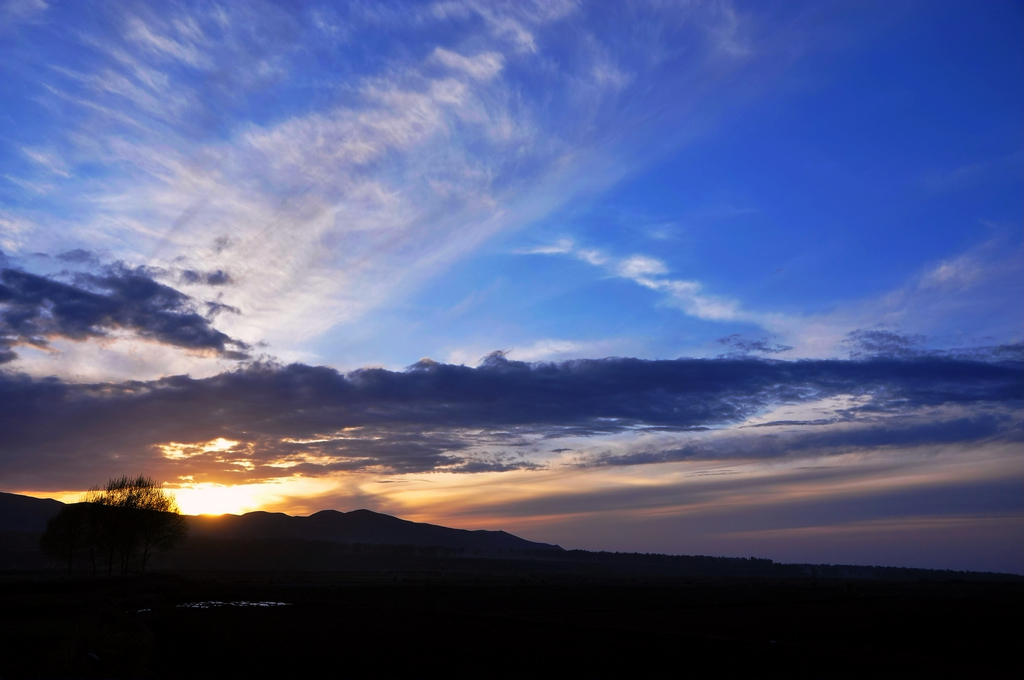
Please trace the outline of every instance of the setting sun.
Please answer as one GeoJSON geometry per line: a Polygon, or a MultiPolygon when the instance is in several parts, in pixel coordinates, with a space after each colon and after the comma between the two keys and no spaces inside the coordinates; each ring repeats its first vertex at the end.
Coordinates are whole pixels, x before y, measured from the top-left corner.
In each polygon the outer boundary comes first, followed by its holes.
{"type": "Polygon", "coordinates": [[[208,514],[240,514],[257,509],[262,505],[258,498],[263,485],[228,486],[212,483],[201,483],[193,486],[176,489],[173,493],[182,512],[189,515],[208,514]]]}
{"type": "Polygon", "coordinates": [[[180,487],[167,489],[174,496],[182,513],[189,515],[241,514],[257,510],[276,510],[288,497],[309,495],[323,492],[334,484],[320,480],[294,478],[287,478],[258,483],[235,485],[226,485],[208,482],[194,483],[184,483],[180,487]]]}

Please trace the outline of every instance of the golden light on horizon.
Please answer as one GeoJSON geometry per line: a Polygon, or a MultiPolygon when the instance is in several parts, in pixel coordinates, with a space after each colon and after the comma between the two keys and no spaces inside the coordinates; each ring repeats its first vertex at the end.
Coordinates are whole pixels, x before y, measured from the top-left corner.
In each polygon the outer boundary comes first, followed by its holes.
{"type": "Polygon", "coordinates": [[[747,507],[752,514],[774,506],[827,499],[856,499],[907,490],[937,488],[959,482],[982,482],[1013,477],[1019,459],[1012,445],[996,445],[972,452],[974,457],[965,460],[961,448],[951,445],[891,450],[868,455],[862,453],[836,454],[826,461],[795,457],[783,460],[677,461],[638,467],[600,467],[581,470],[553,469],[482,473],[471,476],[453,473],[411,474],[388,480],[366,479],[359,487],[367,495],[387,499],[389,511],[406,519],[474,529],[538,526],[588,516],[652,517],[715,514],[747,507]]]}
{"type": "Polygon", "coordinates": [[[176,489],[170,492],[176,497],[179,508],[183,514],[192,515],[207,514],[211,515],[228,514],[242,514],[249,511],[260,509],[262,503],[257,497],[257,493],[250,485],[240,486],[230,486],[213,483],[200,483],[176,489]]]}
{"type": "Polygon", "coordinates": [[[87,492],[80,490],[50,491],[21,490],[12,492],[22,495],[40,499],[50,499],[59,501],[66,504],[79,503],[87,492]]]}
{"type": "Polygon", "coordinates": [[[178,487],[165,489],[174,495],[182,514],[193,515],[242,514],[255,511],[275,511],[290,498],[319,494],[335,486],[335,482],[324,479],[295,477],[289,477],[247,484],[228,485],[211,482],[184,482],[178,487]]]}
{"type": "MultiPolygon", "coordinates": [[[[834,455],[825,461],[796,457],[777,460],[681,461],[629,467],[596,467],[582,470],[564,467],[474,474],[444,473],[389,475],[345,472],[316,477],[292,475],[240,484],[198,481],[186,475],[161,487],[175,498],[182,513],[190,515],[263,511],[305,516],[327,508],[346,512],[363,507],[409,520],[467,529],[484,529],[542,533],[555,527],[566,527],[563,533],[579,523],[612,521],[627,522],[672,517],[714,517],[744,511],[755,514],[770,508],[809,502],[866,499],[898,492],[941,488],[951,484],[1013,478],[1019,465],[1019,454],[1013,444],[994,444],[964,456],[962,448],[954,445],[911,448],[865,454],[861,452],[834,455]]],[[[73,503],[81,500],[83,491],[23,492],[27,495],[73,503]]]]}

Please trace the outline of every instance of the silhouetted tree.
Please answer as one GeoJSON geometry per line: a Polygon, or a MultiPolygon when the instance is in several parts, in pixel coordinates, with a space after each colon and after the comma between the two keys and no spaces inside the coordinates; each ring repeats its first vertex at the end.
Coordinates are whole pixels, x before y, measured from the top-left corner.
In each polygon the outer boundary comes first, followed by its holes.
{"type": "Polygon", "coordinates": [[[66,505],[53,517],[48,521],[46,529],[40,539],[40,547],[43,555],[65,561],[70,573],[76,558],[80,558],[87,549],[87,513],[89,508],[81,504],[66,505]]]}
{"type": "Polygon", "coordinates": [[[187,521],[177,510],[172,501],[173,510],[142,509],[137,512],[138,562],[140,571],[144,571],[149,560],[154,554],[168,550],[176,546],[186,538],[188,529],[187,521]]]}
{"type": "Polygon", "coordinates": [[[109,576],[116,571],[125,576],[132,568],[142,573],[153,554],[173,547],[182,541],[187,533],[187,522],[180,514],[174,500],[155,484],[151,478],[140,476],[111,479],[103,490],[91,489],[80,503],[64,507],[49,523],[39,543],[45,555],[65,560],[70,570],[78,556],[88,559],[95,575],[98,561],[104,562],[109,576]]]}

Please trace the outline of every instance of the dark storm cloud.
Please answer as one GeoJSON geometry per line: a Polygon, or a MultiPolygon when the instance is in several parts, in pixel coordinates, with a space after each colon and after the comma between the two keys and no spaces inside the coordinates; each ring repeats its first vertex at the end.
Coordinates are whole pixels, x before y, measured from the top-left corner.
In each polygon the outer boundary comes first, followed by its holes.
{"type": "MultiPolygon", "coordinates": [[[[229,358],[246,358],[246,345],[213,328],[208,319],[197,313],[191,298],[170,287],[157,282],[149,270],[116,264],[104,268],[100,274],[78,273],[71,284],[8,267],[0,270],[0,364],[15,359],[13,347],[23,344],[45,347],[51,338],[60,337],[76,340],[106,336],[111,331],[122,329],[132,331],[146,338],[185,349],[212,351],[229,358]]],[[[65,260],[82,264],[92,256],[86,251],[72,251],[61,256],[65,260]]]]}
{"type": "Polygon", "coordinates": [[[806,428],[798,435],[746,428],[718,442],[592,458],[583,464],[626,465],[690,458],[772,457],[816,449],[840,451],[855,447],[1020,439],[1019,409],[1024,401],[1024,366],[1019,362],[969,360],[941,357],[905,359],[773,361],[750,359],[687,359],[656,361],[622,358],[529,364],[494,355],[477,368],[422,361],[405,370],[363,369],[345,375],[326,367],[258,363],[202,380],[179,376],[154,381],[113,384],[73,384],[0,373],[0,432],[0,476],[10,479],[80,479],[120,473],[126,462],[171,476],[180,474],[264,478],[294,472],[312,475],[338,470],[366,469],[384,472],[464,471],[531,467],[530,456],[546,452],[545,438],[635,431],[680,432],[733,425],[767,407],[840,395],[858,396],[858,405],[840,416],[839,426],[806,428]],[[156,444],[208,442],[219,438],[240,442],[232,451],[185,452],[179,460],[164,459],[156,444]],[[938,408],[947,414],[939,418],[926,412],[938,408]],[[844,420],[857,420],[857,428],[848,427],[844,420]]]}

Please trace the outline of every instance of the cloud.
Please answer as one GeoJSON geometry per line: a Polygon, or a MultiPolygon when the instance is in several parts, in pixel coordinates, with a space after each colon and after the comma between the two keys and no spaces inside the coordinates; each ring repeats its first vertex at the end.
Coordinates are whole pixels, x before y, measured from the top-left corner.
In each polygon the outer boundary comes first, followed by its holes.
{"type": "Polygon", "coordinates": [[[553,244],[544,246],[538,246],[531,248],[518,250],[514,251],[518,254],[541,254],[546,255],[565,254],[569,254],[574,251],[575,245],[572,240],[563,238],[553,244]]]}
{"type": "Polygon", "coordinates": [[[583,341],[549,338],[539,340],[527,346],[511,348],[509,355],[520,361],[531,362],[570,358],[595,358],[609,356],[614,354],[613,349],[617,344],[625,344],[625,342],[613,340],[593,341],[583,341]]]}
{"type": "MultiPolygon", "coordinates": [[[[119,32],[87,44],[107,57],[61,71],[76,102],[124,116],[131,129],[115,124],[95,134],[74,134],[79,154],[112,168],[133,168],[125,177],[114,171],[86,205],[92,217],[70,228],[86,242],[107,239],[136,251],[118,255],[127,260],[170,268],[182,252],[201,270],[229,272],[235,284],[223,302],[248,311],[246,318],[229,321],[230,333],[255,340],[271,336],[280,345],[315,336],[337,324],[352,321],[391,295],[396,287],[436,271],[512,221],[492,219],[502,211],[491,196],[496,178],[516,183],[515,170],[528,157],[540,161],[554,145],[534,149],[529,112],[509,110],[526,104],[499,81],[505,57],[500,51],[475,49],[463,55],[452,46],[436,46],[424,59],[404,59],[393,68],[341,76],[338,83],[317,86],[332,91],[342,85],[349,95],[327,97],[328,105],[233,122],[226,138],[212,139],[192,121],[208,120],[216,128],[220,113],[198,93],[216,70],[243,72],[251,68],[253,24],[272,20],[236,7],[221,22],[215,12],[154,11],[121,18],[119,32]],[[231,247],[209,248],[212,238],[231,241],[231,247]],[[85,69],[98,61],[104,65],[101,71],[85,69]]],[[[260,47],[294,65],[297,34],[274,28],[260,47]]],[[[272,22],[300,31],[303,17],[289,15],[272,22]]],[[[216,93],[252,90],[218,81],[216,93]]],[[[326,46],[315,42],[301,49],[323,50],[326,46]]],[[[183,283],[199,282],[186,271],[183,283]]],[[[399,23],[412,19],[395,14],[399,23]]]]}
{"type": "Polygon", "coordinates": [[[483,20],[489,34],[515,52],[526,53],[534,53],[538,51],[538,46],[535,31],[544,25],[562,19],[576,9],[576,3],[571,1],[543,2],[524,2],[505,5],[470,0],[464,2],[450,1],[436,2],[431,5],[431,11],[437,18],[460,19],[475,16],[483,20]]]}
{"type": "MultiPolygon", "coordinates": [[[[74,24],[75,6],[54,6],[57,16],[25,43],[50,44],[71,41],[82,58],[69,59],[61,52],[27,52],[24,61],[35,66],[23,89],[46,105],[49,128],[65,131],[55,140],[16,138],[26,165],[77,175],[42,229],[4,233],[0,246],[21,252],[87,245],[104,249],[126,262],[171,270],[185,255],[193,272],[229,272],[232,285],[220,301],[247,314],[222,320],[224,333],[253,343],[264,340],[283,353],[335,329],[339,337],[368,314],[445,271],[502,232],[519,229],[581,196],[591,196],[641,166],[653,147],[663,150],[685,141],[675,131],[691,100],[711,111],[721,72],[704,58],[721,50],[707,30],[745,25],[726,7],[628,6],[588,9],[575,3],[440,2],[411,9],[355,3],[316,7],[269,4],[212,6],[104,6],[77,32],[61,29],[74,24]],[[352,41],[350,35],[402,36],[396,40],[352,41]],[[64,244],[45,242],[60,228],[64,244]],[[693,46],[682,52],[665,49],[682,43],[693,46]]],[[[598,251],[580,251],[580,257],[596,264],[606,260],[598,251]]],[[[9,219],[25,224],[31,212],[24,210],[9,219]]]]}
{"type": "Polygon", "coordinates": [[[922,353],[925,340],[925,336],[919,335],[909,336],[892,331],[873,329],[866,330],[858,329],[848,334],[845,343],[850,346],[850,355],[853,359],[868,357],[909,357],[918,355],[922,353]]]}
{"type": "Polygon", "coordinates": [[[5,434],[0,469],[5,479],[46,479],[59,486],[87,474],[114,473],[128,460],[168,479],[185,473],[200,481],[249,481],[289,475],[318,476],[340,472],[366,471],[381,474],[526,469],[551,465],[618,466],[702,459],[775,458],[793,455],[831,455],[859,448],[909,447],[954,442],[1019,441],[1024,367],[1020,362],[933,357],[781,362],[742,358],[651,361],[623,358],[542,363],[515,362],[496,352],[475,369],[423,360],[403,371],[363,369],[345,375],[326,367],[256,363],[202,380],[179,376],[144,382],[79,384],[0,373],[0,399],[11,406],[0,413],[0,426],[5,434]],[[735,429],[757,414],[785,404],[805,404],[839,396],[854,397],[853,405],[834,412],[832,423],[802,428],[793,423],[735,429]],[[161,447],[176,442],[197,452],[187,457],[163,455],[161,447]],[[619,452],[602,453],[601,447],[620,435],[629,440],[619,452]],[[230,448],[202,444],[220,440],[235,442],[230,448]]]}
{"type": "Polygon", "coordinates": [[[163,59],[172,59],[197,68],[209,66],[202,47],[205,41],[202,31],[197,22],[191,19],[176,20],[171,26],[164,27],[163,31],[152,26],[136,16],[130,16],[125,21],[125,29],[124,34],[127,39],[163,59]]]}
{"type": "Polygon", "coordinates": [[[759,354],[777,354],[793,350],[793,348],[789,346],[778,344],[772,344],[768,338],[764,338],[753,340],[745,338],[738,334],[733,334],[716,340],[718,343],[730,348],[726,355],[731,356],[741,356],[759,354]]]}
{"type": "Polygon", "coordinates": [[[40,16],[49,8],[49,4],[43,0],[9,0],[0,7],[0,33],[9,31],[20,24],[38,21],[40,16]]]}
{"type": "MultiPolygon", "coordinates": [[[[75,283],[65,283],[10,267],[0,270],[0,345],[5,363],[15,358],[12,348],[20,344],[46,348],[54,337],[78,340],[106,337],[114,331],[128,330],[146,339],[189,350],[212,352],[228,358],[240,359],[247,357],[248,346],[213,328],[208,320],[196,312],[193,300],[179,291],[155,281],[145,268],[131,268],[119,263],[105,268],[102,274],[79,274],[74,277],[75,283]]],[[[96,260],[89,252],[80,250],[64,253],[60,258],[67,262],[94,264],[96,260]]]]}
{"type": "Polygon", "coordinates": [[[924,272],[920,277],[919,288],[926,289],[930,288],[952,290],[967,288],[984,277],[984,265],[969,253],[950,261],[943,261],[936,266],[924,272]]]}
{"type": "Polygon", "coordinates": [[[75,265],[99,266],[100,262],[99,258],[94,252],[79,248],[64,252],[57,255],[57,259],[75,265]]]}
{"type": "Polygon", "coordinates": [[[498,476],[461,487],[448,486],[438,493],[441,502],[418,512],[414,492],[404,499],[398,490],[387,497],[394,513],[427,521],[481,528],[498,524],[540,540],[560,539],[562,547],[685,554],[761,555],[778,561],[859,564],[904,564],[940,568],[1020,571],[1022,553],[1015,538],[1021,530],[1022,480],[1014,447],[976,448],[964,446],[921,451],[917,455],[857,454],[816,461],[800,458],[765,465],[737,463],[693,463],[660,465],[643,477],[621,468],[593,468],[577,471],[570,486],[563,483],[564,471],[511,473],[529,490],[514,497],[500,493],[509,483],[498,476]]]}
{"type": "Polygon", "coordinates": [[[210,272],[201,272],[189,269],[181,271],[181,279],[184,283],[195,284],[203,284],[211,286],[219,286],[226,285],[232,282],[231,276],[222,270],[218,270],[210,272]]]}
{"type": "Polygon", "coordinates": [[[739,59],[749,57],[753,50],[749,40],[744,34],[744,23],[741,17],[731,5],[724,5],[713,23],[709,23],[708,30],[711,35],[718,53],[732,59],[739,59]]]}
{"type": "Polygon", "coordinates": [[[51,173],[64,178],[69,178],[72,176],[65,161],[55,152],[48,150],[30,148],[22,147],[22,152],[25,156],[51,173]]]}
{"type": "Polygon", "coordinates": [[[830,420],[807,422],[773,422],[758,424],[758,428],[772,428],[771,433],[759,432],[752,439],[741,432],[733,432],[725,436],[709,437],[675,448],[640,449],[623,453],[600,454],[583,461],[582,466],[607,466],[644,465],[692,460],[723,460],[776,459],[805,456],[816,457],[841,455],[861,451],[881,452],[955,444],[980,446],[994,442],[1013,445],[1024,443],[1024,432],[1019,419],[1012,410],[1006,409],[967,414],[954,409],[946,413],[932,409],[923,415],[910,415],[908,411],[898,418],[868,418],[858,421],[838,417],[830,420]]]}
{"type": "Polygon", "coordinates": [[[665,274],[668,270],[664,263],[657,259],[640,255],[634,255],[620,261],[617,266],[617,271],[620,277],[636,280],[651,276],[656,276],[665,274]]]}
{"type": "Polygon", "coordinates": [[[449,68],[463,72],[477,80],[488,80],[499,74],[503,67],[504,59],[500,53],[494,52],[485,52],[469,57],[447,50],[441,47],[437,47],[431,56],[432,59],[449,68]]]}
{"type": "MultiPolygon", "coordinates": [[[[611,338],[591,339],[543,338],[524,345],[510,345],[505,354],[508,358],[525,362],[541,362],[562,361],[570,359],[598,359],[616,356],[636,355],[643,343],[634,338],[621,336],[611,338]]],[[[489,353],[484,345],[477,344],[457,347],[446,352],[445,362],[475,367],[484,362],[493,352],[489,353]]]]}
{"type": "MultiPolygon", "coordinates": [[[[566,237],[551,245],[513,251],[522,255],[566,255],[600,268],[614,276],[663,294],[662,304],[672,305],[693,318],[716,323],[741,323],[757,325],[782,342],[775,347],[786,348],[792,355],[818,359],[853,352],[856,356],[885,355],[901,352],[907,356],[923,350],[926,341],[933,346],[945,343],[944,351],[965,355],[969,345],[979,344],[984,354],[993,337],[1018,340],[1020,314],[1007,316],[1006,310],[1020,308],[1013,302],[1023,291],[1020,281],[1024,280],[1024,252],[1017,246],[1007,248],[1004,239],[997,236],[972,248],[961,256],[926,266],[903,285],[884,294],[861,300],[845,301],[828,313],[800,314],[750,309],[737,300],[707,291],[703,282],[670,277],[670,269],[661,259],[641,254],[618,257],[597,249],[583,247],[566,237]],[[906,333],[905,328],[920,331],[906,333]]],[[[770,345],[764,344],[759,351],[751,344],[747,350],[765,352],[770,345]]]]}
{"type": "Polygon", "coordinates": [[[604,268],[614,276],[630,280],[646,288],[665,293],[669,304],[681,308],[686,314],[700,319],[712,321],[742,321],[756,323],[765,327],[778,326],[781,317],[744,311],[738,302],[704,292],[702,283],[695,281],[668,278],[669,269],[664,262],[656,258],[640,254],[617,259],[598,249],[580,247],[568,239],[562,239],[553,245],[534,248],[518,252],[522,254],[569,255],[594,266],[604,268]]]}

